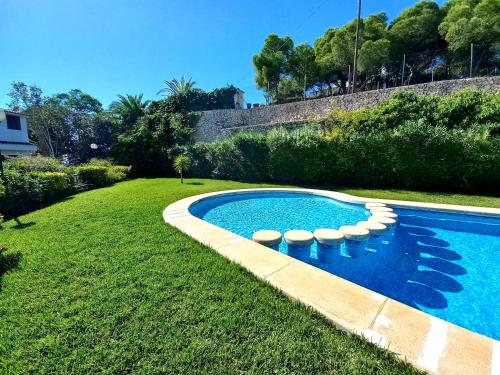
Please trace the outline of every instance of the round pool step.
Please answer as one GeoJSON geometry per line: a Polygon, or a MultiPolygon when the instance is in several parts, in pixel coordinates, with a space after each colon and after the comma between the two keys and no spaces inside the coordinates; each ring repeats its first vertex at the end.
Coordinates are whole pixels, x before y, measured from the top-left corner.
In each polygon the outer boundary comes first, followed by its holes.
{"type": "Polygon", "coordinates": [[[384,203],[374,202],[370,202],[365,204],[365,208],[370,209],[376,207],[386,207],[386,204],[384,203]]]}
{"type": "Polygon", "coordinates": [[[372,222],[376,222],[381,223],[389,227],[389,226],[393,226],[396,224],[396,220],[392,218],[387,217],[378,215],[374,215],[369,218],[368,221],[372,222]]]}
{"type": "Polygon", "coordinates": [[[307,246],[312,244],[314,240],[314,238],[313,233],[303,230],[291,230],[286,232],[284,236],[285,240],[288,245],[297,246],[307,246]]]}
{"type": "Polygon", "coordinates": [[[338,230],[326,228],[319,228],[321,229],[316,229],[314,232],[314,236],[316,239],[320,244],[329,245],[335,245],[340,244],[344,241],[344,237],[343,233],[338,230]]]}
{"type": "Polygon", "coordinates": [[[394,219],[395,220],[399,219],[398,218],[398,215],[396,213],[392,212],[376,212],[371,215],[376,216],[382,216],[394,219]]]}
{"type": "Polygon", "coordinates": [[[368,239],[369,237],[369,230],[358,226],[350,225],[346,225],[348,226],[340,226],[339,230],[347,239],[360,242],[368,239]]]}
{"type": "Polygon", "coordinates": [[[368,230],[371,234],[376,235],[380,235],[386,232],[387,230],[387,226],[379,222],[373,221],[362,221],[357,223],[357,226],[361,227],[368,230]]]}
{"type": "Polygon", "coordinates": [[[370,208],[370,210],[372,213],[379,212],[393,212],[393,209],[389,207],[372,207],[374,208],[370,208]]]}
{"type": "Polygon", "coordinates": [[[282,239],[281,233],[273,230],[259,230],[254,233],[252,239],[253,237],[253,241],[266,246],[274,246],[279,245],[282,239]]]}

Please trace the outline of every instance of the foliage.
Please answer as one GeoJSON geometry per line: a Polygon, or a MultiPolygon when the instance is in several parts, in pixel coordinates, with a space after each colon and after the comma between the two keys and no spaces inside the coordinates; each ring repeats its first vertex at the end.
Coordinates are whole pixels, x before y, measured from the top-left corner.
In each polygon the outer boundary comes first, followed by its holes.
{"type": "Polygon", "coordinates": [[[5,164],[5,179],[0,186],[0,190],[5,193],[0,195],[0,211],[10,217],[18,216],[81,190],[109,185],[116,182],[124,180],[127,176],[129,171],[128,167],[114,165],[110,162],[95,159],[88,165],[73,167],[66,167],[58,160],[39,156],[31,158],[19,158],[9,159],[5,164]]]}
{"type": "Polygon", "coordinates": [[[207,99],[207,104],[205,110],[220,109],[231,109],[235,108],[234,98],[237,93],[242,91],[233,85],[228,85],[225,87],[217,88],[210,92],[206,93],[207,99]]]}
{"type": "Polygon", "coordinates": [[[446,14],[442,22],[439,26],[439,31],[448,44],[449,50],[460,59],[466,59],[469,52],[470,44],[474,43],[476,51],[476,63],[473,71],[477,71],[481,62],[497,58],[498,50],[500,46],[500,3],[496,0],[452,0],[445,4],[446,14]]]}
{"type": "Polygon", "coordinates": [[[309,184],[326,183],[338,185],[435,190],[473,191],[495,193],[495,187],[500,184],[499,175],[495,172],[500,169],[499,104],[500,93],[487,93],[475,90],[464,90],[448,97],[428,96],[418,96],[412,92],[402,91],[395,93],[392,98],[371,109],[362,109],[351,112],[334,111],[320,128],[311,125],[294,131],[277,128],[266,134],[239,133],[227,139],[197,147],[193,154],[194,164],[204,166],[202,176],[247,181],[271,181],[309,184]]]}
{"type": "Polygon", "coordinates": [[[164,81],[165,87],[160,90],[157,94],[162,94],[166,96],[181,95],[186,95],[193,90],[196,83],[191,78],[187,79],[183,76],[178,80],[174,78],[170,81],[164,81]]]}
{"type": "Polygon", "coordinates": [[[289,77],[284,77],[280,82],[278,86],[278,90],[277,99],[279,101],[284,101],[289,98],[294,98],[302,96],[304,88],[301,86],[300,82],[293,78],[289,77]]]}
{"type": "Polygon", "coordinates": [[[393,50],[393,56],[397,58],[403,54],[411,54],[417,52],[422,53],[443,48],[444,44],[442,39],[438,31],[438,27],[443,17],[443,12],[435,1],[420,1],[413,6],[405,10],[399,15],[392,22],[388,31],[393,50]]]}
{"type": "Polygon", "coordinates": [[[109,110],[120,117],[125,128],[128,128],[135,124],[137,120],[145,114],[145,110],[150,103],[150,100],[143,100],[143,94],[135,95],[118,95],[118,100],[111,103],[109,110]]]}
{"type": "Polygon", "coordinates": [[[263,47],[261,51],[253,57],[253,64],[256,72],[255,79],[258,88],[263,89],[268,97],[275,99],[277,95],[279,83],[283,76],[286,72],[287,60],[293,49],[294,44],[290,37],[285,37],[281,38],[275,34],[270,34],[266,39],[263,47]]]}
{"type": "Polygon", "coordinates": [[[8,159],[5,163],[6,167],[15,169],[26,172],[36,171],[39,172],[62,172],[67,169],[59,159],[57,159],[38,155],[33,157],[19,157],[8,159]]]}
{"type": "Polygon", "coordinates": [[[183,183],[183,177],[188,173],[191,168],[191,159],[186,155],[178,155],[174,160],[173,169],[174,167],[175,172],[179,174],[181,179],[181,183],[183,183]]]}
{"type": "Polygon", "coordinates": [[[22,82],[16,81],[12,83],[10,92],[9,90],[8,96],[12,99],[9,104],[9,108],[14,111],[19,112],[23,111],[31,107],[37,107],[42,105],[43,99],[43,92],[38,86],[34,85],[29,86],[22,82]]]}
{"type": "Polygon", "coordinates": [[[169,157],[169,149],[174,146],[178,132],[176,133],[172,126],[172,101],[168,99],[157,102],[153,102],[148,108],[145,115],[139,119],[135,125],[130,129],[119,135],[117,144],[114,146],[113,153],[114,157],[119,164],[127,165],[131,165],[134,173],[139,175],[154,176],[168,175],[172,173],[171,167],[172,163],[169,157]]]}
{"type": "MultiPolygon", "coordinates": [[[[392,86],[402,81],[406,84],[429,81],[431,74],[436,79],[463,78],[468,64],[470,45],[474,43],[474,60],[473,75],[482,69],[482,74],[491,74],[492,66],[499,66],[498,51],[500,47],[500,3],[496,0],[450,0],[440,7],[435,1],[420,1],[402,12],[389,24],[385,13],[377,13],[361,19],[357,86],[361,89],[378,87],[379,83],[392,86]],[[403,59],[405,74],[402,78],[403,59]]],[[[315,41],[313,49],[306,44],[295,47],[291,37],[280,38],[274,33],[267,37],[260,53],[254,56],[255,80],[258,88],[263,90],[266,96],[274,101],[282,101],[297,96],[297,85],[306,91],[332,94],[334,89],[341,93],[346,93],[348,76],[352,71],[356,25],[356,19],[341,27],[327,29],[323,35],[315,41]]]]}
{"type": "Polygon", "coordinates": [[[323,124],[329,131],[329,137],[343,136],[352,131],[361,131],[376,132],[386,129],[392,129],[409,121],[423,121],[431,125],[442,126],[450,129],[454,128],[483,130],[486,134],[494,135],[499,133],[500,103],[500,93],[489,93],[481,90],[471,89],[466,89],[454,93],[448,96],[422,96],[410,91],[398,91],[389,99],[372,108],[363,108],[350,112],[335,110],[331,112],[323,124]]]}
{"type": "Polygon", "coordinates": [[[13,99],[10,104],[11,109],[21,110],[28,118],[30,137],[37,146],[42,155],[60,158],[64,156],[72,163],[82,163],[93,157],[108,157],[111,147],[116,139],[118,128],[116,119],[108,113],[103,112],[101,103],[95,98],[88,94],[76,89],[65,93],[56,94],[50,97],[44,97],[41,89],[35,86],[29,86],[20,82],[14,82],[9,96],[13,99]],[[95,152],[89,148],[92,143],[98,144],[98,148],[95,152]]]}

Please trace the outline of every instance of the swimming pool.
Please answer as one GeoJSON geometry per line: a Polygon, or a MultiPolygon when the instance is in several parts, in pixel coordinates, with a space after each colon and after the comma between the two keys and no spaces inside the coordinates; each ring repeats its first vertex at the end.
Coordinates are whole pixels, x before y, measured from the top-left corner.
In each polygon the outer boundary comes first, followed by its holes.
{"type": "MultiPolygon", "coordinates": [[[[343,278],[455,324],[498,340],[500,336],[500,321],[498,317],[500,309],[500,270],[500,218],[402,208],[395,208],[399,218],[396,228],[378,241],[369,240],[361,256],[351,257],[344,247],[332,254],[327,261],[318,261],[318,247],[317,243],[306,249],[290,249],[283,241],[277,250],[343,278]]],[[[283,192],[254,192],[241,194],[217,196],[202,200],[192,205],[189,210],[193,215],[213,224],[250,239],[255,231],[263,229],[273,229],[283,233],[292,229],[304,229],[310,231],[323,227],[336,228],[342,225],[354,224],[368,218],[369,214],[362,205],[343,202],[327,197],[311,194],[283,192]]]]}

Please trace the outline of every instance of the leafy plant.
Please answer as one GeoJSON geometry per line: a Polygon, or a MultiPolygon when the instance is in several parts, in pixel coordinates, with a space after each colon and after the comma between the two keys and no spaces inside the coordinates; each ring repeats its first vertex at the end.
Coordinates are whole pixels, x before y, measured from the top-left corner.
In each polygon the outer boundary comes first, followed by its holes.
{"type": "Polygon", "coordinates": [[[183,176],[187,173],[188,173],[191,167],[191,159],[186,155],[179,155],[175,158],[174,163],[174,170],[179,174],[181,179],[181,183],[183,183],[183,176]]]}

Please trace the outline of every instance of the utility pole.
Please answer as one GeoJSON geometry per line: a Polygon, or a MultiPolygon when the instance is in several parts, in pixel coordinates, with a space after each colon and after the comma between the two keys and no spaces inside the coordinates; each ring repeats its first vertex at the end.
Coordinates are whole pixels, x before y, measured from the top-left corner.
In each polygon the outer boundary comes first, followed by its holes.
{"type": "Polygon", "coordinates": [[[357,77],[357,67],[358,57],[359,39],[360,29],[361,7],[361,0],[358,0],[358,8],[357,15],[356,30],[355,47],[354,52],[353,73],[353,83],[351,93],[355,93],[357,77]]]}
{"type": "Polygon", "coordinates": [[[306,98],[306,93],[307,83],[306,85],[307,79],[307,75],[308,74],[304,73],[304,82],[303,95],[303,99],[305,102],[306,98]]]}
{"type": "Polygon", "coordinates": [[[351,89],[351,65],[349,65],[348,76],[346,91],[346,93],[349,93],[351,89]]]}
{"type": "Polygon", "coordinates": [[[469,78],[472,78],[473,74],[473,61],[474,47],[473,43],[471,43],[470,48],[470,65],[469,78]]]}
{"type": "Polygon", "coordinates": [[[402,75],[401,80],[401,86],[404,86],[405,67],[406,63],[406,54],[404,54],[403,57],[402,75]]]}

